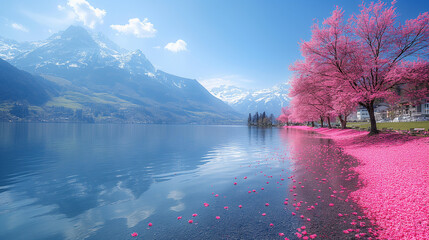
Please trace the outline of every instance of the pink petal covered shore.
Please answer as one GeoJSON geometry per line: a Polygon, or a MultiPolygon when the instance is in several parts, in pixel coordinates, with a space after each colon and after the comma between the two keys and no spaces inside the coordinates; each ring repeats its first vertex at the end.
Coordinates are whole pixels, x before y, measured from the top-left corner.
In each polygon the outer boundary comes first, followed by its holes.
{"type": "Polygon", "coordinates": [[[292,126],[291,128],[297,128],[314,131],[333,139],[339,146],[343,148],[345,153],[356,158],[362,163],[355,169],[359,174],[363,184],[360,189],[352,193],[352,196],[364,210],[367,216],[375,222],[380,228],[378,234],[381,239],[429,239],[429,138],[425,138],[394,134],[381,134],[369,137],[367,132],[361,132],[349,129],[345,130],[322,128],[318,129],[302,126],[292,126]]]}

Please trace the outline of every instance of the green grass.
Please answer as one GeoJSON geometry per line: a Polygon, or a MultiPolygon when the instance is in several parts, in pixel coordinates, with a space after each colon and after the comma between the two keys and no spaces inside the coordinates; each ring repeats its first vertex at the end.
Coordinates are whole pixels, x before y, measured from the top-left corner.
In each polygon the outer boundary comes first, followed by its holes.
{"type": "Polygon", "coordinates": [[[106,104],[117,105],[121,107],[129,107],[135,105],[131,103],[119,98],[118,97],[103,93],[86,94],[78,92],[68,91],[61,96],[52,98],[49,102],[46,103],[46,106],[64,107],[74,109],[82,109],[84,103],[95,103],[106,104]]]}
{"type": "Polygon", "coordinates": [[[73,110],[77,109],[81,109],[84,107],[80,104],[75,102],[74,101],[62,96],[60,97],[55,97],[53,98],[45,104],[48,107],[63,107],[73,109],[73,110]]]}
{"type": "MultiPolygon", "coordinates": [[[[427,130],[429,127],[429,121],[424,121],[420,122],[393,122],[377,123],[377,129],[381,130],[383,128],[392,128],[395,130],[408,130],[411,128],[424,128],[427,130]]],[[[352,127],[356,126],[362,128],[366,128],[370,127],[370,123],[366,122],[348,122],[346,127],[352,127]]]]}

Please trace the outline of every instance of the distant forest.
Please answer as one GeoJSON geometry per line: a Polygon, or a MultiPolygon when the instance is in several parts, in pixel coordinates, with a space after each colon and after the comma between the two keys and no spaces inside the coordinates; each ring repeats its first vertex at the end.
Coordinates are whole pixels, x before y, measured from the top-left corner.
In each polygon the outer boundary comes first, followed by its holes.
{"type": "Polygon", "coordinates": [[[251,113],[249,113],[248,120],[248,126],[252,126],[269,127],[276,126],[278,122],[273,114],[270,114],[269,116],[264,112],[261,114],[260,115],[257,111],[252,117],[251,113]]]}

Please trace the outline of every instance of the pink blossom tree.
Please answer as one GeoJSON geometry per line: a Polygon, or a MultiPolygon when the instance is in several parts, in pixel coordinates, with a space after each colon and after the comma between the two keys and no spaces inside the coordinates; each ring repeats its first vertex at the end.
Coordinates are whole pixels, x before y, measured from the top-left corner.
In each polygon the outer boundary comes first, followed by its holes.
{"type": "Polygon", "coordinates": [[[289,125],[291,112],[289,107],[287,106],[286,106],[281,109],[281,113],[279,117],[276,119],[282,124],[286,124],[287,126],[289,125]]]}
{"type": "Polygon", "coordinates": [[[318,112],[322,126],[323,128],[323,122],[326,118],[329,127],[331,127],[331,118],[339,117],[343,130],[346,127],[347,117],[356,107],[357,103],[351,94],[344,93],[341,88],[335,85],[334,79],[326,74],[323,77],[320,72],[316,73],[313,70],[317,68],[322,69],[317,62],[313,62],[308,58],[303,61],[298,61],[290,68],[295,72],[292,82],[292,88],[290,94],[291,97],[295,97],[299,96],[307,101],[298,101],[302,104],[312,105],[310,106],[314,107],[307,110],[318,112]]]}
{"type": "Polygon", "coordinates": [[[317,111],[315,111],[313,107],[307,103],[306,99],[302,97],[293,97],[290,103],[291,109],[291,117],[290,117],[293,122],[311,122],[311,123],[314,128],[314,122],[318,120],[320,116],[317,111]]]}
{"type": "MultiPolygon", "coordinates": [[[[331,125],[330,121],[332,117],[333,110],[331,102],[332,101],[332,97],[330,93],[330,89],[326,87],[323,81],[321,81],[314,77],[315,76],[304,71],[302,74],[295,74],[293,79],[291,83],[292,87],[290,92],[290,96],[296,100],[292,102],[292,106],[298,111],[292,111],[292,116],[296,119],[300,121],[310,121],[309,118],[313,121],[315,115],[320,121],[323,128],[324,120],[327,120],[329,128],[331,125]]],[[[300,66],[301,62],[295,65],[300,66]]]]}
{"type": "MultiPolygon", "coordinates": [[[[351,16],[347,24],[343,19],[344,12],[338,7],[333,11],[332,16],[323,21],[322,26],[314,24],[312,31],[312,37],[310,41],[301,43],[301,50],[305,62],[311,63],[300,66],[300,72],[306,71],[314,77],[324,81],[328,85],[335,89],[334,100],[341,101],[345,99],[351,99],[367,109],[370,117],[371,129],[370,134],[378,133],[374,111],[374,103],[379,100],[394,99],[398,94],[396,90],[400,88],[409,90],[409,97],[428,96],[429,92],[427,86],[428,80],[429,26],[429,12],[421,13],[417,18],[408,20],[403,25],[398,21],[394,1],[390,6],[380,1],[369,5],[361,4],[359,14],[351,16]]],[[[340,109],[342,104],[337,103],[332,107],[340,109]]]]}

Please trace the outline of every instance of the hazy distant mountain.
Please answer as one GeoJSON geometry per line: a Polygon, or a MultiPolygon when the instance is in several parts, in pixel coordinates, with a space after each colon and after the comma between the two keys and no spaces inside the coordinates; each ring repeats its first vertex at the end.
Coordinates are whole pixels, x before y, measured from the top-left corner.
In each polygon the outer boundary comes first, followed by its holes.
{"type": "Polygon", "coordinates": [[[10,60],[21,54],[29,51],[41,44],[38,42],[33,42],[31,43],[27,42],[21,43],[10,39],[4,38],[0,36],[0,58],[6,60],[10,60]]]}
{"type": "Polygon", "coordinates": [[[261,90],[253,91],[248,90],[241,88],[233,86],[229,86],[223,85],[217,88],[213,88],[210,92],[215,96],[227,103],[237,111],[243,114],[245,114],[265,111],[268,114],[272,113],[276,116],[280,115],[281,107],[287,106],[289,104],[288,89],[288,84],[280,84],[270,88],[261,90]]]}
{"type": "Polygon", "coordinates": [[[27,47],[20,49],[21,44],[11,41],[0,42],[0,54],[7,55],[10,63],[28,72],[42,76],[56,85],[59,89],[59,95],[49,100],[45,105],[45,110],[49,108],[71,112],[81,112],[89,118],[99,121],[165,122],[190,123],[222,123],[241,122],[243,117],[226,104],[212,95],[195,80],[175,76],[156,69],[140,50],[130,51],[122,49],[101,34],[92,34],[82,27],[72,26],[64,31],[55,34],[43,42],[33,43],[26,43],[27,47]]]}
{"type": "Polygon", "coordinates": [[[24,71],[18,69],[12,66],[12,65],[1,59],[0,60],[0,101],[11,101],[15,102],[18,101],[22,103],[36,105],[41,105],[47,102],[50,98],[48,93],[50,88],[48,81],[40,77],[34,76],[24,71]]]}

